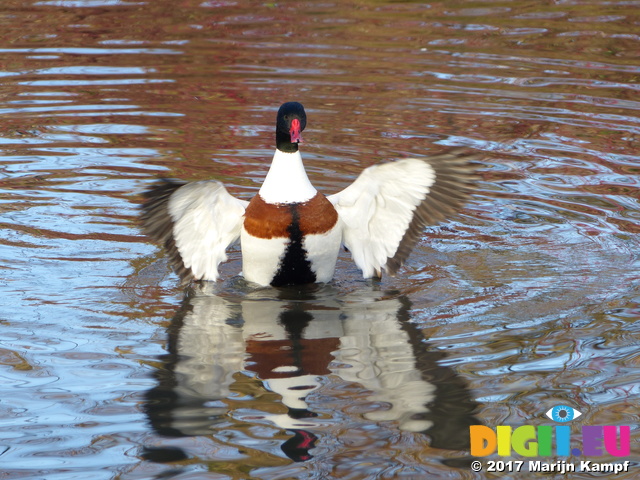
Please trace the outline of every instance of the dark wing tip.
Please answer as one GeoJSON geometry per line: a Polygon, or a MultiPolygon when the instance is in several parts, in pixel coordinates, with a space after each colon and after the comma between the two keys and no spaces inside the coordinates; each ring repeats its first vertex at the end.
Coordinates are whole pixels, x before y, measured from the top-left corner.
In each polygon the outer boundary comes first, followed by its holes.
{"type": "Polygon", "coordinates": [[[435,170],[435,182],[430,188],[426,197],[416,208],[413,213],[413,217],[393,257],[388,259],[385,269],[389,274],[394,275],[404,263],[422,235],[425,226],[436,224],[457,214],[469,199],[476,187],[479,176],[477,172],[482,165],[480,163],[481,155],[465,148],[457,148],[444,153],[423,159],[435,170]]]}
{"type": "Polygon", "coordinates": [[[164,247],[168,254],[172,266],[180,278],[182,284],[186,284],[194,278],[190,268],[185,267],[184,263],[176,245],[173,235],[174,223],[169,213],[168,204],[170,197],[181,187],[187,184],[187,182],[170,179],[160,179],[159,182],[143,193],[144,200],[141,206],[142,213],[140,217],[142,225],[143,232],[152,239],[164,247]]]}

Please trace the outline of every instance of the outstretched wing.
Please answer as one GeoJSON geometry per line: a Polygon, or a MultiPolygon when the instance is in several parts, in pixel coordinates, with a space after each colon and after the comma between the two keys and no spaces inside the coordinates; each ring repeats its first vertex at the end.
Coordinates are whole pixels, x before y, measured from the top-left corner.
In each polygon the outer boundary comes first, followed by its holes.
{"type": "Polygon", "coordinates": [[[202,181],[189,183],[173,180],[163,179],[160,183],[144,193],[145,201],[142,206],[142,217],[143,229],[146,234],[164,246],[168,253],[172,264],[183,283],[193,280],[210,280],[215,281],[218,277],[218,265],[227,259],[226,248],[239,238],[244,212],[248,202],[237,199],[230,195],[221,183],[216,181],[202,181]]]}
{"type": "Polygon", "coordinates": [[[363,272],[364,277],[380,276],[383,269],[392,275],[402,266],[422,234],[424,226],[435,224],[454,214],[466,202],[474,188],[477,166],[471,162],[477,160],[479,156],[470,153],[465,149],[458,149],[424,159],[405,159],[366,168],[350,187],[328,198],[334,205],[344,225],[343,234],[343,243],[350,252],[356,264],[363,272]]]}

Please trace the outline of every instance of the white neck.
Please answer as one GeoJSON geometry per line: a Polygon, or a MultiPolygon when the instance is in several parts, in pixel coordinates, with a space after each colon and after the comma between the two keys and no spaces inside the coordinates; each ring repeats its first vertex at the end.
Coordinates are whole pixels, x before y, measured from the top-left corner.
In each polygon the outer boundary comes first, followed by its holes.
{"type": "Polygon", "coordinates": [[[317,192],[310,182],[305,171],[299,151],[292,153],[286,153],[276,149],[271,166],[264,181],[259,193],[265,202],[270,203],[291,203],[304,202],[314,197],[317,192]]]}

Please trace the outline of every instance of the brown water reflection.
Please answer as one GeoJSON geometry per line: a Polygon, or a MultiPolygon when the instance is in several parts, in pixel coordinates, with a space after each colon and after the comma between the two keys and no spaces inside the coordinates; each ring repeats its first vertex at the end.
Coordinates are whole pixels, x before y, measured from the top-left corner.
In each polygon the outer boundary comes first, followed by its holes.
{"type": "MultiPolygon", "coordinates": [[[[633,1],[487,2],[458,1],[434,3],[366,1],[312,3],[235,1],[5,0],[0,7],[0,328],[0,477],[13,478],[231,478],[490,478],[442,461],[467,457],[464,448],[439,444],[433,429],[427,435],[403,432],[399,422],[368,419],[372,386],[342,376],[331,360],[309,402],[322,421],[309,462],[294,462],[279,449],[294,433],[264,418],[288,411],[282,396],[268,389],[247,366],[232,378],[247,398],[234,391],[210,404],[231,427],[220,434],[173,437],[159,434],[160,413],[147,416],[149,391],[167,393],[167,412],[175,412],[168,383],[188,360],[176,355],[176,318],[186,319],[182,294],[161,253],[140,234],[136,218],[140,192],[158,175],[188,179],[218,178],[240,197],[251,198],[261,183],[273,151],[272,126],[276,107],[286,100],[302,101],[310,114],[302,153],[313,183],[328,194],[340,190],[368,165],[390,158],[427,155],[455,145],[471,146],[487,154],[479,193],[458,220],[429,229],[401,275],[378,286],[385,301],[402,303],[400,321],[418,366],[423,354],[435,386],[444,374],[484,425],[549,424],[543,412],[562,402],[582,411],[578,425],[632,425],[632,470],[616,478],[636,478],[638,469],[638,381],[640,173],[638,75],[638,3],[633,1]]],[[[367,298],[375,292],[345,256],[340,260],[337,278],[321,301],[341,309],[348,298],[367,298]]],[[[233,251],[216,294],[241,308],[234,277],[240,270],[239,252],[233,251]]],[[[584,472],[561,478],[592,478],[584,472]]],[[[385,360],[377,353],[371,364],[385,360]]]]}

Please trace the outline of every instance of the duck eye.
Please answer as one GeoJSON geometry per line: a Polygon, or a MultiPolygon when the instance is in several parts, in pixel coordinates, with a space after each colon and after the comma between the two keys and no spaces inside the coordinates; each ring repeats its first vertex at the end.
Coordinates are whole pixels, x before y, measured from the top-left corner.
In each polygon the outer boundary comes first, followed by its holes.
{"type": "Polygon", "coordinates": [[[571,421],[577,418],[583,414],[575,409],[569,406],[563,405],[558,405],[546,411],[545,415],[549,418],[557,422],[563,423],[571,421]]]}

